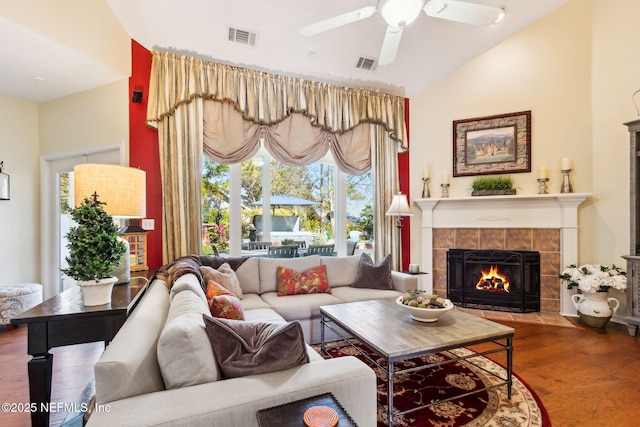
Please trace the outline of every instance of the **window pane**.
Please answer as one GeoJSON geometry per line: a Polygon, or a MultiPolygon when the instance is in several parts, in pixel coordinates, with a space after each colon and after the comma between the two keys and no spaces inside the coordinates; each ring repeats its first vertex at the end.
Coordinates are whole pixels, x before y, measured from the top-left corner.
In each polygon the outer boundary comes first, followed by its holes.
{"type": "Polygon", "coordinates": [[[351,254],[350,249],[355,254],[363,252],[369,252],[373,257],[373,246],[374,242],[373,229],[373,186],[371,172],[359,176],[353,175],[347,175],[347,215],[346,222],[348,235],[347,246],[347,254],[351,254]]]}

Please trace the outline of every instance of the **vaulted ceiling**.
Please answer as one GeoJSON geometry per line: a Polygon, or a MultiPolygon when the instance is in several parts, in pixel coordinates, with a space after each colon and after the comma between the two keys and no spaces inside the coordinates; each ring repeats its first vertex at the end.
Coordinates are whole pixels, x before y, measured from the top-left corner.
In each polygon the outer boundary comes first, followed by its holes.
{"type": "MultiPolygon", "coordinates": [[[[383,18],[377,13],[366,19],[310,37],[299,34],[301,27],[338,15],[365,7],[378,5],[376,0],[324,0],[320,1],[296,0],[90,0],[97,2],[105,2],[131,38],[149,49],[169,50],[222,63],[410,97],[441,79],[452,71],[562,6],[567,0],[464,0],[471,3],[506,8],[507,14],[502,23],[488,27],[479,27],[430,17],[423,13],[404,29],[395,61],[388,65],[376,65],[387,26],[383,18]],[[229,27],[256,35],[253,46],[229,41],[229,27]],[[360,58],[373,59],[374,67],[371,71],[356,68],[360,58]]],[[[32,28],[26,29],[3,17],[0,11],[0,35],[5,41],[0,49],[0,92],[33,102],[43,102],[111,82],[126,76],[58,41],[52,41],[32,28]],[[58,76],[55,85],[43,85],[33,78],[47,73],[58,76]],[[60,57],[64,60],[43,60],[43,51],[47,59],[60,57]],[[73,69],[75,73],[64,72],[73,69]]]]}

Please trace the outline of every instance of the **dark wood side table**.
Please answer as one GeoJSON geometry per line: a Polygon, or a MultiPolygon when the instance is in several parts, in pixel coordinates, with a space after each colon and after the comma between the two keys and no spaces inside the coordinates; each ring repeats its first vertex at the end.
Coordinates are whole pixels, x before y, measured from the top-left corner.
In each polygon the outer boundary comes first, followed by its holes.
{"type": "Polygon", "coordinates": [[[279,427],[284,426],[295,427],[299,426],[304,427],[305,425],[303,418],[305,411],[312,406],[328,406],[335,410],[338,414],[338,427],[357,427],[357,425],[331,393],[327,393],[319,395],[266,409],[259,410],[256,414],[258,421],[259,427],[279,427]]]}
{"type": "Polygon", "coordinates": [[[97,306],[84,306],[81,290],[78,286],[74,286],[49,299],[12,319],[13,325],[28,324],[28,354],[32,355],[32,359],[28,362],[28,370],[30,394],[30,400],[36,410],[31,412],[32,427],[49,426],[49,413],[47,409],[50,402],[51,394],[53,355],[48,352],[53,347],[103,341],[107,344],[112,340],[143,293],[148,281],[140,279],[134,279],[128,284],[114,285],[111,303],[97,306]]]}

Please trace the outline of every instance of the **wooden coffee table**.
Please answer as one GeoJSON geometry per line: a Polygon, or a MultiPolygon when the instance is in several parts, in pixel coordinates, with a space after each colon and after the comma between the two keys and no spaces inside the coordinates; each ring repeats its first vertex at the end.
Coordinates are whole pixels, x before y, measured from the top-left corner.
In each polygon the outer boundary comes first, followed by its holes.
{"type": "MultiPolygon", "coordinates": [[[[325,328],[328,328],[344,339],[355,338],[386,361],[386,366],[381,366],[374,360],[364,355],[373,363],[386,373],[388,392],[387,407],[389,426],[393,426],[393,418],[423,408],[500,386],[506,385],[511,399],[512,375],[512,340],[515,329],[453,309],[445,314],[435,323],[426,323],[413,320],[396,304],[395,300],[372,300],[366,301],[324,306],[320,307],[321,317],[321,349],[324,354],[328,354],[325,338],[325,328]],[[473,364],[472,358],[506,350],[507,360],[507,378],[491,374],[502,380],[487,387],[447,399],[401,412],[395,412],[393,404],[393,383],[395,375],[414,371],[466,359],[473,364]],[[396,362],[434,353],[442,352],[479,343],[492,343],[496,345],[485,351],[461,357],[451,354],[451,360],[398,371],[394,366],[396,362]]],[[[358,347],[353,346],[362,354],[358,347]]]]}
{"type": "Polygon", "coordinates": [[[140,279],[132,279],[132,283],[113,286],[112,303],[95,306],[84,306],[81,290],[75,285],[12,319],[13,325],[28,324],[28,353],[34,357],[28,362],[30,397],[32,405],[31,416],[32,426],[49,426],[49,412],[46,407],[50,404],[53,357],[49,350],[54,347],[101,341],[107,343],[112,340],[137,302],[148,282],[140,279]]]}

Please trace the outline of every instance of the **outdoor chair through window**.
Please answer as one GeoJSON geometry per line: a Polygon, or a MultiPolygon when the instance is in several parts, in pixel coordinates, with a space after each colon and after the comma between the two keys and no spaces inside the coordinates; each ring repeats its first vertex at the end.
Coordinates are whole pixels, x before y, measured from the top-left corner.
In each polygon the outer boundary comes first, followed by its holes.
{"type": "Polygon", "coordinates": [[[307,255],[312,255],[316,254],[322,256],[333,256],[334,254],[334,249],[335,245],[333,244],[327,244],[323,245],[309,245],[307,252],[307,255]]]}
{"type": "Polygon", "coordinates": [[[295,258],[297,255],[298,245],[280,245],[278,246],[269,246],[268,251],[268,256],[274,258],[295,258]]]}
{"type": "Polygon", "coordinates": [[[252,242],[248,242],[248,250],[264,250],[268,249],[271,245],[272,244],[271,242],[263,241],[254,241],[252,242]]]}

